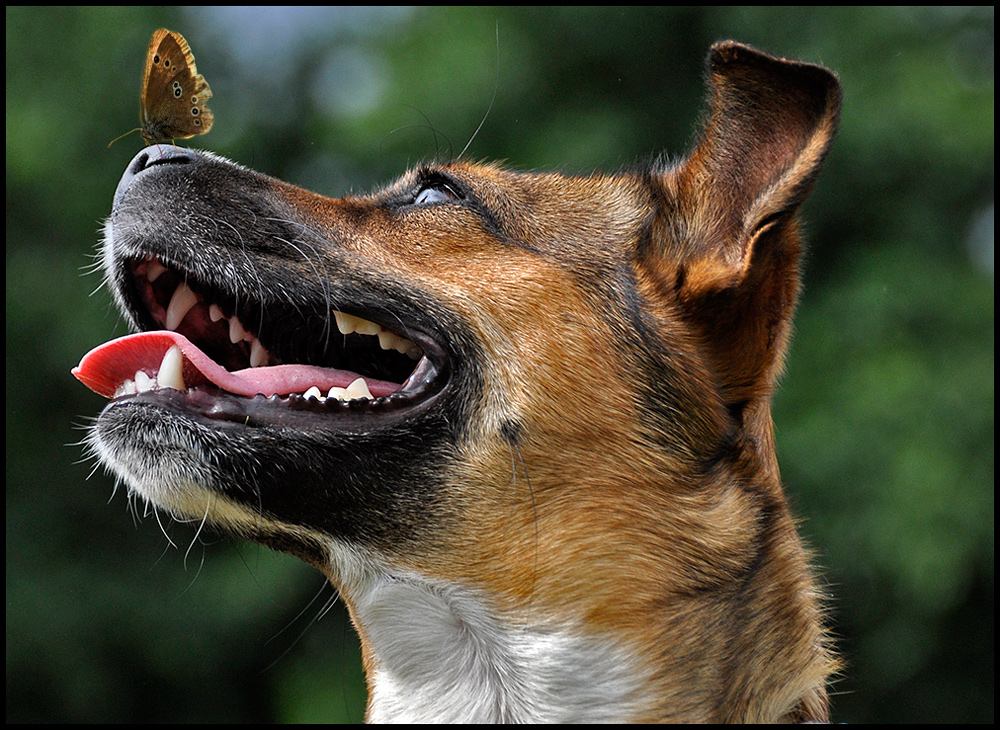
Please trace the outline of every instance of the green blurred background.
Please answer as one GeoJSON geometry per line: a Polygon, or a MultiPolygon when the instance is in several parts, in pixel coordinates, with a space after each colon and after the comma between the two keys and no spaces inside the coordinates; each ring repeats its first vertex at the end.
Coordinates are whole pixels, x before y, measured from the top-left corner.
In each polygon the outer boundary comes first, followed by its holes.
{"type": "Polygon", "coordinates": [[[136,124],[140,75],[150,33],[161,25],[184,33],[214,91],[215,129],[192,144],[333,196],[371,189],[424,157],[453,154],[502,159],[517,168],[612,169],[664,150],[679,157],[695,133],[703,94],[703,59],[712,41],[733,37],[778,54],[825,64],[839,72],[845,88],[842,132],[806,211],[809,250],[796,337],[775,411],[783,476],[831,597],[830,614],[847,667],[834,689],[835,720],[851,722],[992,722],[994,717],[994,8],[391,8],[6,8],[6,677],[8,722],[360,721],[365,697],[356,641],[340,605],[318,574],[291,559],[145,514],[76,445],[103,401],[72,379],[68,371],[91,346],[126,331],[93,267],[99,229],[124,166],[141,145],[137,134],[107,143],[136,124]]]}

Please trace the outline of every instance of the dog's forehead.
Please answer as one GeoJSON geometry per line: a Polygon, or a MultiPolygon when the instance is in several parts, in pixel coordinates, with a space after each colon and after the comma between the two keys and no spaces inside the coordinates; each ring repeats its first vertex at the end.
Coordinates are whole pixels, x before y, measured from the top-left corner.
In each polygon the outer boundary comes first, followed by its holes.
{"type": "Polygon", "coordinates": [[[640,175],[629,172],[620,173],[568,174],[557,171],[522,171],[510,168],[499,162],[452,162],[422,164],[408,171],[382,189],[381,193],[397,193],[436,179],[450,179],[473,190],[481,197],[495,198],[527,197],[526,203],[544,202],[544,197],[562,201],[581,202],[594,197],[621,198],[639,186],[640,175]]]}
{"type": "Polygon", "coordinates": [[[452,187],[509,241],[531,241],[533,248],[545,248],[544,241],[598,242],[602,240],[629,241],[648,219],[650,199],[663,195],[662,187],[650,183],[651,177],[640,172],[597,173],[589,175],[574,175],[553,171],[519,171],[498,163],[451,162],[439,164],[426,164],[409,171],[374,196],[375,200],[390,200],[413,193],[425,185],[445,184],[452,187]]]}

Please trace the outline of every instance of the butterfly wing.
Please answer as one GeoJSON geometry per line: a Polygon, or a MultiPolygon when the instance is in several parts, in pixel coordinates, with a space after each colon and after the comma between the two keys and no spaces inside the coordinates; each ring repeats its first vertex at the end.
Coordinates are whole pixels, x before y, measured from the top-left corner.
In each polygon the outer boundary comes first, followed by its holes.
{"type": "Polygon", "coordinates": [[[213,114],[207,107],[207,101],[213,93],[202,75],[197,73],[194,57],[186,40],[178,33],[161,28],[154,32],[150,42],[144,69],[141,102],[141,137],[148,144],[161,140],[187,138],[208,132],[214,120],[213,114]]]}

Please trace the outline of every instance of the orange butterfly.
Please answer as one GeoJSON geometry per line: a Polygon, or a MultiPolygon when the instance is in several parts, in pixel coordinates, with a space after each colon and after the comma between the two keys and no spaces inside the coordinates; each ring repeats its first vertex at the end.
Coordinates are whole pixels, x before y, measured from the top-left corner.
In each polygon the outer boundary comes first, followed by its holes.
{"type": "Polygon", "coordinates": [[[158,141],[189,138],[210,131],[215,117],[206,103],[213,93],[202,75],[197,73],[194,56],[186,40],[179,33],[161,28],[153,33],[149,46],[143,73],[141,96],[141,126],[137,128],[144,142],[148,145],[158,141]]]}

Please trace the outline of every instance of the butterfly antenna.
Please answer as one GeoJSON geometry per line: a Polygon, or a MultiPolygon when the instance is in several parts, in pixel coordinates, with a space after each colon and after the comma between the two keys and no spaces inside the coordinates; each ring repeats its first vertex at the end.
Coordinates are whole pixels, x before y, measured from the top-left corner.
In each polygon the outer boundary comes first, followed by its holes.
{"type": "Polygon", "coordinates": [[[115,138],[107,145],[109,149],[113,143],[126,136],[132,133],[137,131],[141,131],[141,128],[135,128],[115,138]]]}

